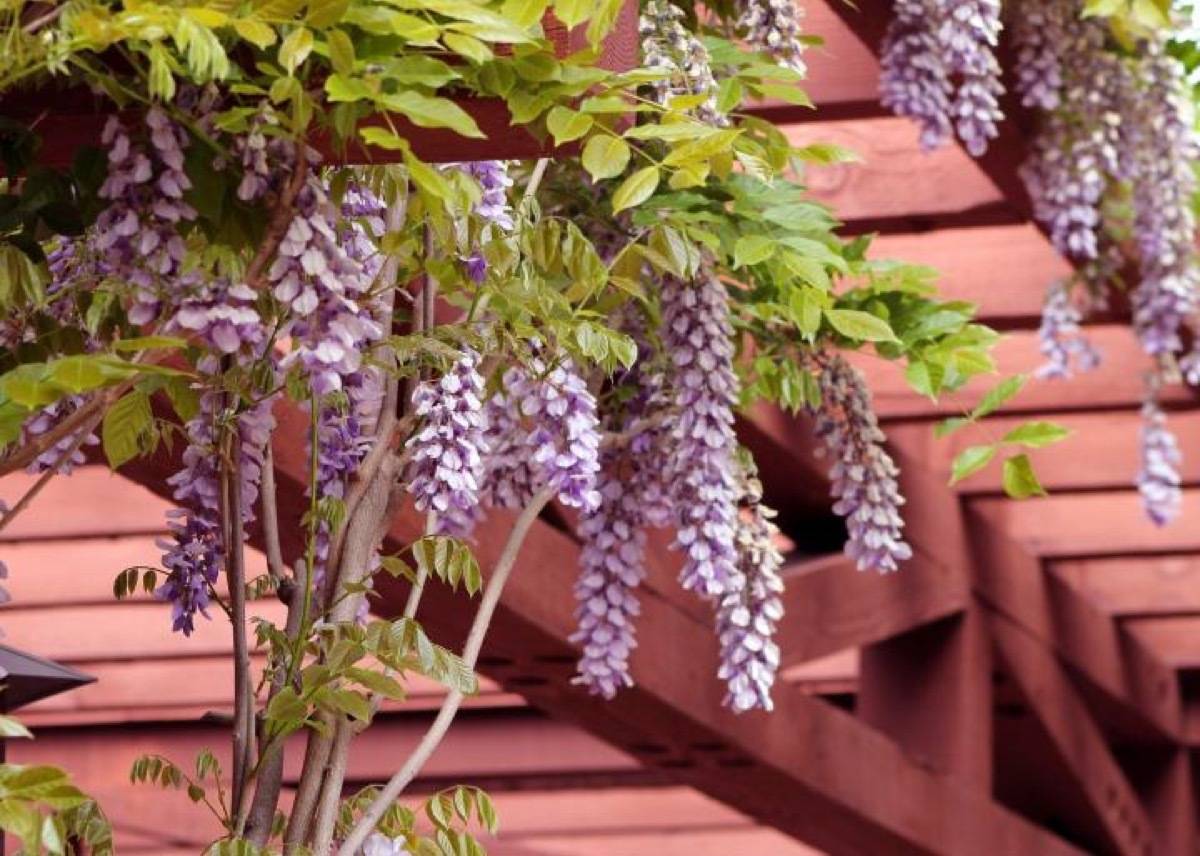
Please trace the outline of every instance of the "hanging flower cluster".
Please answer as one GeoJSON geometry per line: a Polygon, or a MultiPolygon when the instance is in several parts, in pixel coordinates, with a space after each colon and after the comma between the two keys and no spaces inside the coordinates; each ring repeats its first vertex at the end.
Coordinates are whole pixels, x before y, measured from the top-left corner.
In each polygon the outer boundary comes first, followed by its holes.
{"type": "Polygon", "coordinates": [[[435,382],[427,381],[420,384],[413,393],[413,412],[422,422],[422,427],[408,439],[407,446],[411,456],[406,478],[417,509],[435,514],[437,534],[466,536],[473,526],[483,472],[483,460],[486,452],[483,408],[484,382],[478,371],[479,355],[468,349],[451,369],[435,382]]]}
{"type": "Polygon", "coordinates": [[[649,0],[643,4],[639,24],[643,67],[663,74],[664,78],[654,82],[653,86],[656,100],[661,104],[668,104],[673,97],[684,95],[706,95],[704,102],[695,109],[697,117],[710,124],[723,124],[727,121],[716,107],[717,83],[712,71],[709,54],[703,43],[683,23],[685,12],[668,0],[649,0]]]}
{"type": "Polygon", "coordinates": [[[1046,361],[1037,371],[1037,376],[1043,378],[1068,378],[1076,371],[1085,372],[1092,370],[1099,364],[1100,354],[1082,331],[1083,311],[1073,302],[1070,288],[1067,283],[1056,283],[1049,289],[1043,309],[1038,333],[1039,349],[1046,361]]]}
{"type": "Polygon", "coordinates": [[[1166,415],[1158,404],[1154,391],[1149,390],[1142,408],[1141,449],[1141,467],[1137,475],[1136,482],[1147,516],[1157,525],[1165,525],[1177,516],[1182,505],[1181,478],[1178,467],[1183,459],[1176,440],[1168,427],[1166,415]]]}
{"type": "Polygon", "coordinates": [[[804,10],[793,0],[744,0],[740,4],[740,14],[738,26],[746,29],[746,41],[750,46],[770,56],[781,66],[802,75],[807,71],[802,55],[805,47],[801,39],[800,20],[804,10]]]}
{"type": "Polygon", "coordinates": [[[944,144],[955,131],[969,151],[980,156],[997,133],[997,122],[1002,118],[998,101],[1004,90],[995,51],[1001,29],[999,0],[901,0],[896,7],[881,49],[881,102],[897,114],[914,119],[921,128],[921,145],[928,150],[944,144]]]}
{"type": "Polygon", "coordinates": [[[840,356],[821,357],[819,381],[821,402],[816,414],[815,432],[822,441],[831,460],[830,475],[835,503],[833,511],[846,519],[848,536],[845,553],[856,561],[859,569],[888,573],[898,569],[898,563],[912,557],[912,550],[902,536],[903,521],[899,509],[904,503],[897,484],[898,469],[882,445],[885,438],[871,407],[870,394],[862,375],[840,356]]]}
{"type": "Polygon", "coordinates": [[[718,675],[729,686],[725,701],[736,713],[756,708],[768,711],[773,709],[771,694],[781,657],[779,646],[773,639],[777,623],[783,616],[782,594],[785,586],[778,572],[784,559],[776,544],[778,529],[772,521],[775,512],[762,504],[762,486],[752,471],[742,471],[740,481],[742,510],[736,525],[735,542],[743,584],[740,590],[726,593],[717,603],[717,630],[721,653],[721,664],[718,675]]]}

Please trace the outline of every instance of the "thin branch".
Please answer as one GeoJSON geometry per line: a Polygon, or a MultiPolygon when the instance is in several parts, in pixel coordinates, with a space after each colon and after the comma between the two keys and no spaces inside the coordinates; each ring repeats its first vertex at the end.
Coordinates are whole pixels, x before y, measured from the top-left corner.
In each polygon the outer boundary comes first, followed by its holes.
{"type": "Polygon", "coordinates": [[[272,444],[269,439],[264,448],[264,455],[260,488],[260,507],[262,518],[262,526],[268,571],[278,589],[285,579],[285,566],[282,554],[279,526],[276,483],[272,444]]]}
{"type": "Polygon", "coordinates": [[[331,734],[335,725],[332,714],[322,713],[321,717],[325,727],[324,734],[314,729],[309,731],[304,760],[298,787],[284,835],[284,853],[289,856],[298,852],[307,836],[312,815],[317,803],[324,772],[333,743],[331,734]]]}
{"type": "Polygon", "coordinates": [[[230,440],[222,465],[222,516],[224,520],[226,569],[233,633],[234,663],[234,715],[232,735],[233,776],[231,806],[235,819],[235,834],[241,835],[248,807],[246,796],[253,753],[254,723],[251,672],[246,626],[246,597],[241,477],[241,441],[236,415],[229,430],[230,440]]]}
{"type": "MultiPolygon", "coordinates": [[[[436,749],[445,735],[464,697],[458,689],[452,689],[445,698],[436,719],[404,764],[392,777],[372,802],[346,838],[338,852],[339,856],[353,856],[358,853],[366,838],[436,749]]],[[[474,669],[488,628],[501,595],[527,534],[554,492],[549,488],[542,488],[517,518],[490,577],[464,647],[462,659],[468,668],[474,669]]]]}
{"type": "Polygon", "coordinates": [[[0,520],[0,531],[6,528],[21,512],[25,510],[41,491],[59,472],[62,465],[70,460],[102,420],[104,413],[97,413],[78,432],[71,444],[56,461],[53,466],[46,469],[37,480],[13,507],[6,512],[0,520]]]}
{"type": "Polygon", "coordinates": [[[311,846],[312,853],[318,854],[330,853],[347,765],[350,741],[357,732],[347,717],[341,717],[338,723],[336,734],[325,773],[324,783],[317,808],[311,846]]]}
{"type": "Polygon", "coordinates": [[[26,23],[22,28],[23,32],[27,35],[34,35],[41,29],[46,26],[55,22],[63,12],[66,3],[57,5],[47,13],[26,23]]]}
{"type": "Polygon", "coordinates": [[[128,381],[92,397],[50,430],[17,449],[0,463],[0,477],[23,469],[45,452],[67,437],[72,435],[77,429],[88,422],[99,411],[103,411],[125,393],[132,385],[132,381],[128,381]]]}
{"type": "Polygon", "coordinates": [[[290,225],[294,212],[294,204],[308,176],[306,144],[302,139],[295,142],[295,161],[293,172],[274,206],[274,211],[261,245],[245,271],[245,281],[251,288],[257,288],[259,279],[274,256],[290,225]]]}

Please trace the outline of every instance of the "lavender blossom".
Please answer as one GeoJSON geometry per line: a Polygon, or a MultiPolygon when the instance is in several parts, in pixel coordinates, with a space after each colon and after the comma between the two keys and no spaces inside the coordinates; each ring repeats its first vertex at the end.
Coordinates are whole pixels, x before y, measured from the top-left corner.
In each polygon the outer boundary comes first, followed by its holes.
{"type": "Polygon", "coordinates": [[[673,404],[676,411],[669,430],[674,449],[667,466],[675,486],[675,502],[678,518],[675,545],[685,553],[680,580],[684,588],[715,598],[742,587],[734,543],[737,498],[733,457],[737,447],[733,427],[733,408],[737,400],[737,381],[733,371],[733,334],[725,288],[715,276],[708,272],[692,285],[669,278],[662,285],[662,343],[674,366],[673,404]]]}
{"type": "Polygon", "coordinates": [[[1015,86],[1022,106],[1050,111],[1058,108],[1061,102],[1064,83],[1063,57],[1064,47],[1071,40],[1071,29],[1079,11],[1073,0],[1023,0],[1013,17],[1013,38],[1016,49],[1015,86]]]}
{"type": "Polygon", "coordinates": [[[520,508],[526,505],[536,492],[538,479],[527,454],[528,434],[521,419],[521,400],[531,387],[531,382],[525,370],[513,367],[505,372],[499,389],[487,402],[484,412],[485,435],[484,444],[487,450],[484,461],[484,474],[481,486],[481,497],[488,506],[504,508],[520,508]]]}
{"type": "Polygon", "coordinates": [[[505,231],[510,231],[514,228],[513,213],[508,198],[508,192],[514,182],[508,174],[508,166],[505,161],[493,160],[458,162],[450,166],[473,178],[479,185],[482,193],[481,197],[474,207],[475,214],[485,221],[505,231]]]}
{"type": "MultiPolygon", "coordinates": [[[[77,467],[87,462],[81,447],[99,445],[99,439],[93,432],[86,435],[79,447],[72,451],[79,437],[79,431],[61,439],[37,456],[27,467],[28,473],[40,473],[56,468],[60,475],[69,475],[77,467]]],[[[86,400],[81,396],[68,396],[38,411],[28,418],[22,426],[22,443],[28,443],[53,429],[78,409],[86,400]]]]}
{"type": "Polygon", "coordinates": [[[859,569],[887,573],[898,570],[898,562],[911,558],[912,550],[902,537],[903,521],[898,509],[904,504],[897,482],[898,468],[882,446],[885,439],[871,406],[869,391],[861,374],[840,356],[819,358],[820,375],[818,380],[822,398],[816,417],[815,433],[823,442],[832,462],[830,473],[835,512],[846,519],[848,536],[845,553],[855,560],[859,569]]]}
{"type": "Polygon", "coordinates": [[[724,125],[728,121],[718,110],[716,104],[717,83],[713,75],[709,54],[702,42],[683,25],[684,11],[667,0],[648,0],[643,4],[639,25],[644,68],[661,73],[663,77],[653,83],[655,101],[666,106],[674,97],[684,95],[705,95],[704,103],[693,109],[698,119],[709,124],[724,125]]]}
{"type": "Polygon", "coordinates": [[[604,457],[604,471],[598,482],[599,503],[595,509],[584,516],[578,530],[581,539],[580,574],[575,587],[579,628],[570,638],[584,649],[573,682],[586,686],[590,691],[607,699],[613,698],[618,690],[633,684],[628,663],[631,652],[636,646],[634,622],[640,611],[635,591],[644,577],[645,535],[641,527],[645,523],[636,492],[630,490],[616,469],[617,455],[608,451],[604,457]]]}
{"type": "Polygon", "coordinates": [[[938,36],[938,0],[898,0],[881,47],[880,60],[880,102],[898,115],[913,119],[920,128],[920,141],[923,149],[930,150],[946,143],[952,134],[951,107],[952,84],[938,36]]]}
{"type": "Polygon", "coordinates": [[[401,837],[391,838],[377,831],[371,833],[364,842],[360,852],[361,856],[407,856],[410,852],[405,845],[405,839],[401,837]]]}
{"type": "Polygon", "coordinates": [[[101,261],[104,271],[132,284],[136,299],[128,317],[135,324],[147,323],[158,317],[166,291],[172,290],[186,254],[186,246],[179,232],[179,224],[195,219],[196,211],[182,199],[191,184],[183,168],[187,135],[157,107],[148,111],[145,120],[151,145],[148,150],[133,142],[116,116],[109,119],[101,138],[108,149],[108,175],[97,194],[110,203],[99,215],[89,239],[101,261]]]}
{"type": "Polygon", "coordinates": [[[1047,361],[1036,370],[1036,376],[1045,379],[1063,379],[1071,377],[1075,371],[1086,372],[1099,366],[1100,354],[1081,328],[1083,313],[1072,300],[1070,290],[1065,283],[1056,283],[1049,289],[1043,308],[1038,334],[1040,351],[1047,361]]]}
{"type": "Polygon", "coordinates": [[[761,486],[753,472],[742,473],[742,500],[746,506],[736,524],[736,542],[739,568],[745,581],[741,589],[726,593],[717,603],[717,629],[721,652],[721,665],[717,675],[729,685],[724,703],[738,713],[757,708],[767,711],[773,710],[771,692],[780,662],[780,649],[773,639],[777,622],[783,617],[782,593],[785,587],[778,572],[784,560],[773,540],[779,531],[772,521],[775,512],[763,505],[761,486]]]}
{"type": "Polygon", "coordinates": [[[802,57],[805,46],[800,37],[800,20],[804,11],[792,0],[741,0],[738,26],[746,29],[746,41],[751,47],[772,57],[778,65],[802,75],[806,74],[806,66],[802,57]]]}
{"type": "Polygon", "coordinates": [[[1003,117],[999,107],[999,98],[1003,93],[1000,66],[995,54],[1001,25],[999,0],[937,0],[941,19],[938,38],[943,50],[948,71],[958,77],[958,85],[953,97],[950,113],[954,120],[956,131],[969,153],[977,157],[986,151],[989,140],[997,136],[997,124],[1003,117]]]}
{"type": "Polygon", "coordinates": [[[1129,128],[1130,144],[1134,149],[1133,186],[1134,230],[1138,245],[1141,280],[1133,296],[1134,324],[1145,351],[1152,356],[1181,351],[1180,328],[1195,313],[1200,303],[1194,242],[1196,225],[1191,203],[1196,189],[1194,166],[1197,153],[1193,112],[1181,62],[1165,54],[1160,41],[1153,41],[1145,47],[1139,69],[1144,87],[1129,128]]]}
{"type": "Polygon", "coordinates": [[[600,434],[595,400],[581,377],[569,362],[558,364],[547,372],[540,358],[534,360],[533,371],[538,377],[531,392],[521,400],[521,414],[533,421],[533,427],[528,438],[530,459],[542,482],[555,490],[558,500],[565,505],[588,511],[599,505],[600,497],[595,488],[596,475],[600,468],[599,459],[600,434]]]}
{"type": "Polygon", "coordinates": [[[1176,439],[1167,426],[1166,416],[1157,401],[1152,390],[1146,397],[1141,410],[1142,426],[1140,431],[1141,465],[1136,481],[1146,515],[1158,526],[1166,525],[1178,515],[1182,504],[1181,477],[1178,469],[1182,458],[1176,439]]]}
{"type": "Polygon", "coordinates": [[[436,514],[436,533],[461,537],[467,535],[473,526],[483,472],[484,436],[483,394],[484,382],[478,372],[479,354],[467,349],[454,366],[435,383],[428,381],[419,385],[413,395],[414,414],[423,420],[422,427],[410,437],[406,445],[412,458],[407,475],[409,492],[414,496],[416,509],[436,514]]]}

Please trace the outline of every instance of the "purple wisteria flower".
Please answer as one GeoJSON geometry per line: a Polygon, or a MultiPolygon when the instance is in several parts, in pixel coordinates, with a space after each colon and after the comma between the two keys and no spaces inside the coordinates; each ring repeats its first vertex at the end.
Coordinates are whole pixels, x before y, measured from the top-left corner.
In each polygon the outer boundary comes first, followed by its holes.
{"type": "Polygon", "coordinates": [[[484,462],[484,475],[481,486],[481,497],[488,506],[504,508],[520,508],[528,503],[536,491],[538,479],[527,454],[528,434],[522,421],[520,403],[531,383],[525,370],[514,367],[505,371],[498,391],[488,399],[484,412],[485,437],[484,444],[487,450],[484,462]]]}
{"type": "Polygon", "coordinates": [[[220,280],[208,282],[197,280],[179,302],[178,308],[167,324],[166,329],[183,331],[198,336],[219,353],[234,354],[240,350],[249,355],[260,356],[266,344],[267,331],[255,306],[257,294],[247,285],[220,280]]]}
{"type": "Polygon", "coordinates": [[[822,398],[816,417],[815,430],[832,462],[830,469],[835,512],[846,519],[848,537],[844,552],[857,563],[859,570],[874,570],[881,573],[896,571],[900,562],[911,558],[912,550],[902,537],[903,520],[898,509],[905,503],[897,484],[898,469],[882,445],[885,438],[871,406],[870,395],[863,376],[839,355],[819,358],[820,374],[818,380],[822,398]]]}
{"type": "Polygon", "coordinates": [[[539,354],[531,362],[528,370],[514,368],[506,372],[501,388],[486,405],[484,437],[487,446],[481,495],[489,505],[514,508],[523,506],[543,486],[553,487],[560,503],[586,511],[594,509],[601,499],[595,488],[599,464],[600,433],[596,401],[570,361],[562,361],[548,369],[540,345],[539,354]]]}
{"type": "Polygon", "coordinates": [[[805,46],[800,37],[800,21],[804,10],[793,0],[741,0],[738,26],[746,29],[746,41],[751,47],[772,57],[778,65],[802,75],[806,73],[806,66],[802,56],[805,46]]]}
{"type": "Polygon", "coordinates": [[[767,711],[773,710],[771,692],[780,662],[780,649],[774,638],[777,623],[783,616],[782,594],[785,586],[778,572],[784,560],[775,543],[778,530],[772,521],[775,512],[763,505],[761,485],[753,473],[745,472],[741,477],[742,501],[746,506],[737,522],[735,542],[744,583],[740,590],[727,592],[717,603],[717,630],[721,653],[721,664],[717,675],[729,685],[724,703],[738,713],[757,708],[767,711]]]}
{"type": "Polygon", "coordinates": [[[1066,283],[1059,282],[1049,288],[1043,308],[1038,333],[1040,351],[1047,361],[1036,370],[1036,377],[1047,379],[1055,378],[1062,379],[1071,377],[1075,371],[1086,372],[1095,369],[1100,363],[1100,354],[1083,331],[1081,324],[1084,314],[1072,299],[1070,289],[1066,283]]]}
{"type": "MultiPolygon", "coordinates": [[[[156,591],[156,596],[172,603],[173,629],[188,635],[194,630],[194,619],[197,611],[206,617],[211,587],[215,584],[224,565],[225,553],[220,520],[220,425],[225,416],[224,393],[211,388],[200,396],[198,413],[185,426],[188,442],[183,454],[184,468],[167,480],[180,507],[167,514],[171,538],[159,541],[159,546],[164,550],[163,565],[169,572],[166,580],[156,591]]],[[[239,490],[243,524],[253,521],[266,447],[274,426],[270,399],[263,399],[233,418],[241,449],[239,490]]],[[[216,357],[208,356],[197,366],[202,375],[216,375],[222,367],[216,357]]]]}
{"type": "Polygon", "coordinates": [[[1155,393],[1152,389],[1146,396],[1141,410],[1142,424],[1140,435],[1141,465],[1136,481],[1146,515],[1158,526],[1166,525],[1178,515],[1182,504],[1181,477],[1178,469],[1182,458],[1176,439],[1167,426],[1167,418],[1156,399],[1155,393]]]}
{"type": "Polygon", "coordinates": [[[533,388],[521,399],[520,412],[533,423],[528,438],[530,461],[542,482],[555,490],[559,503],[586,511],[594,509],[601,499],[594,486],[599,466],[600,433],[596,402],[583,379],[569,361],[562,361],[548,370],[540,357],[532,364],[533,388]]]}
{"type": "Polygon", "coordinates": [[[1189,87],[1185,85],[1183,64],[1165,53],[1162,43],[1156,40],[1146,44],[1139,66],[1143,91],[1136,104],[1133,121],[1129,122],[1129,141],[1134,150],[1133,185],[1134,232],[1138,245],[1141,280],[1133,295],[1134,325],[1144,350],[1152,356],[1182,351],[1181,327],[1200,307],[1200,275],[1197,271],[1195,245],[1196,224],[1191,202],[1196,190],[1195,164],[1197,149],[1189,87]]]}
{"type": "Polygon", "coordinates": [[[412,396],[415,415],[421,418],[423,424],[405,443],[411,457],[406,477],[417,510],[432,512],[436,517],[436,533],[461,537],[468,535],[474,524],[483,472],[483,456],[486,452],[483,407],[484,382],[478,371],[479,355],[468,348],[450,370],[435,381],[427,381],[418,385],[412,396]]]}
{"type": "Polygon", "coordinates": [[[1064,46],[1071,40],[1071,30],[1080,10],[1072,0],[1024,0],[1017,15],[1013,15],[1013,39],[1016,50],[1015,85],[1022,106],[1051,111],[1061,104],[1064,82],[1063,58],[1064,46]]]}
{"type": "Polygon", "coordinates": [[[680,579],[684,588],[714,598],[741,587],[734,541],[737,500],[734,457],[736,450],[733,410],[738,396],[737,380],[733,370],[733,333],[725,287],[712,273],[704,273],[694,284],[666,278],[661,290],[663,347],[673,366],[671,395],[675,413],[669,424],[673,455],[666,465],[672,479],[677,520],[675,546],[685,553],[680,579]]]}
{"type": "Polygon", "coordinates": [[[474,179],[480,185],[481,197],[474,207],[474,213],[488,223],[506,231],[514,229],[513,213],[508,197],[509,190],[513,185],[513,179],[509,176],[507,162],[498,160],[484,160],[455,163],[448,166],[460,171],[474,179]]]}
{"type": "Polygon", "coordinates": [[[1004,91],[999,63],[995,54],[1001,28],[1000,0],[937,0],[941,21],[937,36],[943,50],[948,71],[958,79],[950,110],[958,136],[970,154],[979,157],[987,150],[988,141],[997,135],[997,124],[1003,117],[998,100],[1004,91]]]}
{"type": "Polygon", "coordinates": [[[578,528],[581,540],[580,573],[575,587],[579,628],[570,638],[582,647],[577,675],[572,681],[607,699],[613,698],[619,689],[632,685],[628,662],[636,643],[634,622],[640,611],[635,591],[644,577],[645,534],[642,528],[645,522],[636,491],[632,490],[617,469],[619,455],[607,451],[602,457],[604,470],[598,482],[599,503],[593,511],[584,515],[578,528]]]}
{"type": "Polygon", "coordinates": [[[920,140],[922,148],[929,150],[945,144],[952,134],[951,107],[952,86],[949,72],[938,36],[939,8],[935,0],[898,0],[881,47],[880,60],[880,102],[897,115],[913,119],[920,128],[920,140]]]}
{"type": "Polygon", "coordinates": [[[141,325],[157,318],[167,291],[177,287],[176,281],[186,254],[186,246],[179,232],[179,224],[195,219],[196,212],[182,197],[191,184],[183,168],[187,134],[156,107],[147,112],[145,120],[150,142],[148,149],[134,142],[118,118],[110,117],[101,137],[108,150],[108,174],[97,195],[110,203],[99,215],[88,239],[104,273],[130,283],[135,289],[135,302],[129,312],[130,321],[141,325]]]}
{"type": "Polygon", "coordinates": [[[643,4],[639,22],[639,35],[641,42],[643,67],[661,74],[662,78],[653,82],[654,96],[658,103],[666,105],[677,95],[706,95],[705,101],[693,110],[696,117],[707,124],[726,125],[728,121],[718,110],[716,104],[717,83],[712,71],[710,58],[707,48],[683,23],[684,11],[667,0],[648,0],[643,4]]]}
{"type": "MultiPolygon", "coordinates": [[[[78,432],[63,438],[37,456],[27,467],[27,472],[39,473],[56,468],[59,474],[68,475],[77,467],[87,462],[82,447],[98,445],[100,441],[94,433],[89,433],[83,440],[80,447],[67,456],[79,437],[78,432]]],[[[50,431],[77,410],[86,400],[81,396],[68,396],[38,411],[28,418],[22,426],[22,443],[28,443],[50,431]]]]}

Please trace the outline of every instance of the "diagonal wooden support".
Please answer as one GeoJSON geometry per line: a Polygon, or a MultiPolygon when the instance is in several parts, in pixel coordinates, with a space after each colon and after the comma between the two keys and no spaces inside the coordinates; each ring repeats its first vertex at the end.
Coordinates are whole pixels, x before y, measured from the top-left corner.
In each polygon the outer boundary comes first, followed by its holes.
{"type": "Polygon", "coordinates": [[[1041,641],[1000,612],[989,610],[988,625],[1001,655],[1027,702],[1036,714],[1073,776],[1075,786],[1085,794],[1090,808],[1098,816],[1109,846],[1124,856],[1153,856],[1164,851],[1157,849],[1152,825],[1137,796],[1114,758],[1102,733],[1091,717],[1088,707],[1079,697],[1059,662],[1041,641]]]}
{"type": "MultiPolygon", "coordinates": [[[[554,715],[572,720],[638,757],[746,813],[833,854],[978,853],[982,841],[1004,853],[1075,854],[1074,848],[995,803],[987,792],[961,784],[914,761],[893,742],[843,712],[790,686],[778,686],[775,714],[735,716],[720,704],[724,690],[716,678],[716,647],[708,621],[702,621],[650,592],[643,600],[639,648],[632,663],[637,685],[606,704],[568,683],[578,651],[566,640],[574,627],[571,588],[576,570],[577,546],[561,532],[539,522],[525,544],[520,563],[497,612],[480,666],[484,673],[554,715]]],[[[286,409],[274,434],[285,553],[298,550],[306,462],[304,419],[286,409]]],[[[419,618],[434,638],[453,647],[462,639],[473,612],[469,603],[438,585],[430,585],[419,618]]],[[[512,517],[494,514],[478,534],[476,549],[485,570],[497,556],[512,517]]],[[[159,491],[179,463],[164,454],[126,467],[126,474],[159,491]]],[[[420,517],[408,509],[395,520],[387,538],[394,549],[420,533],[420,517]]],[[[400,611],[407,586],[391,578],[379,579],[380,611],[400,611]]]]}

